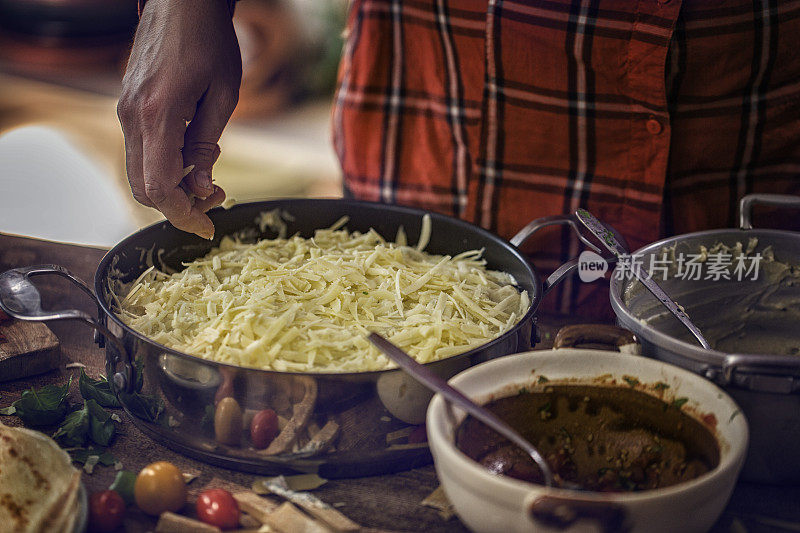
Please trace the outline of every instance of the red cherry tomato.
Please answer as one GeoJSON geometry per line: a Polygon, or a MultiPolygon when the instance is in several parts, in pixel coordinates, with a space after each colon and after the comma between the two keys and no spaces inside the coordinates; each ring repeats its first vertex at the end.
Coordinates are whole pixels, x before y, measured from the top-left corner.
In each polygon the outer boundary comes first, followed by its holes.
{"type": "Polygon", "coordinates": [[[98,533],[109,533],[118,529],[122,524],[126,509],[124,501],[120,495],[114,490],[107,490],[98,492],[92,494],[89,501],[89,530],[98,533]]]}
{"type": "Polygon", "coordinates": [[[275,411],[271,409],[266,409],[260,411],[254,415],[251,424],[250,432],[253,445],[256,449],[263,449],[268,447],[269,445],[279,433],[278,417],[275,411]]]}
{"type": "Polygon", "coordinates": [[[196,508],[198,516],[203,522],[216,526],[222,529],[231,529],[239,527],[239,517],[240,513],[238,504],[231,494],[225,489],[209,489],[202,492],[197,499],[196,508]]]}

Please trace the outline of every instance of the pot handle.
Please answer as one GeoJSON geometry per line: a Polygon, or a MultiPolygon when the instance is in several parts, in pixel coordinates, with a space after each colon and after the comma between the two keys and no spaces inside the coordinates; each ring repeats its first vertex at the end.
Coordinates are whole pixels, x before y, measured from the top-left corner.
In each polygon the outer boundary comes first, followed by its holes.
{"type": "MultiPolygon", "coordinates": [[[[556,225],[569,225],[577,235],[580,241],[602,257],[603,251],[583,235],[575,215],[571,214],[549,216],[538,218],[529,223],[513,237],[510,239],[510,243],[518,248],[538,231],[546,227],[556,225]]],[[[573,258],[562,265],[551,274],[543,283],[543,296],[547,293],[578,266],[578,258],[573,258]]],[[[627,243],[622,235],[613,228],[609,227],[621,243],[627,247],[627,243]]],[[[609,255],[605,260],[611,263],[616,261],[616,257],[609,255]]]]}
{"type": "Polygon", "coordinates": [[[586,520],[594,522],[603,533],[623,533],[631,530],[626,509],[623,505],[616,503],[583,499],[578,496],[573,497],[544,496],[537,494],[528,497],[526,505],[529,519],[533,522],[532,530],[537,530],[540,526],[561,530],[566,530],[579,520],[586,520]]]}
{"type": "Polygon", "coordinates": [[[106,364],[106,371],[117,391],[133,392],[133,372],[130,356],[121,339],[114,334],[102,323],[84,311],[72,309],[53,311],[44,311],[41,306],[41,295],[38,289],[30,280],[31,275],[54,274],[64,277],[78,286],[98,304],[98,299],[86,283],[76,277],[65,268],[58,265],[38,265],[7,270],[0,275],[0,309],[16,319],[31,321],[66,320],[73,319],[82,321],[95,329],[111,341],[117,349],[120,355],[113,361],[107,357],[106,364]],[[116,367],[121,355],[123,368],[122,372],[116,372],[116,367]]]}
{"type": "MultiPolygon", "coordinates": [[[[641,350],[637,339],[633,332],[618,326],[607,324],[573,324],[560,328],[554,340],[553,349],[568,348],[573,348],[583,344],[599,344],[620,352],[623,346],[634,347],[634,351],[638,354],[641,350]]],[[[626,353],[632,352],[626,348],[626,353]]]]}
{"type": "MultiPolygon", "coordinates": [[[[716,380],[724,385],[733,385],[753,391],[783,394],[795,393],[800,390],[800,359],[796,356],[778,356],[743,354],[729,354],[723,361],[721,373],[716,380]]],[[[713,379],[714,371],[707,371],[706,376],[713,379]]]]}
{"type": "Polygon", "coordinates": [[[739,223],[740,229],[746,230],[753,229],[752,218],[752,207],[757,204],[760,205],[768,205],[780,207],[800,209],[800,197],[791,195],[769,194],[751,194],[745,196],[740,200],[739,209],[739,223]]]}

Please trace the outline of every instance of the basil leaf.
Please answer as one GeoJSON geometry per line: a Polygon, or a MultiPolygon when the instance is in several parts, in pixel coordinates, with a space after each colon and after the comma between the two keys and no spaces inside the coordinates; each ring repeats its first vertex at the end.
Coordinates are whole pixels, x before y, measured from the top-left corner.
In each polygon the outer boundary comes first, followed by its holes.
{"type": "Polygon", "coordinates": [[[53,435],[52,438],[58,442],[61,446],[70,447],[83,446],[86,440],[90,422],[88,411],[84,408],[73,412],[66,416],[62,424],[53,435]]]}
{"type": "Polygon", "coordinates": [[[84,465],[89,456],[97,455],[99,458],[98,464],[105,466],[110,466],[116,463],[117,459],[106,449],[99,447],[94,447],[88,448],[80,447],[67,450],[71,457],[72,461],[82,464],[84,465]]]}
{"type": "Polygon", "coordinates": [[[115,426],[110,414],[105,411],[95,400],[85,400],[83,409],[70,413],[52,437],[64,447],[76,447],[83,446],[88,438],[102,446],[107,446],[113,438],[115,433],[115,426]]]}
{"type": "Polygon", "coordinates": [[[158,422],[165,409],[164,401],[160,397],[141,393],[144,383],[144,363],[143,358],[139,357],[134,361],[132,378],[134,383],[134,392],[130,394],[126,393],[120,393],[120,400],[130,412],[136,416],[152,423],[158,422]]]}
{"type": "Polygon", "coordinates": [[[164,402],[160,397],[136,393],[131,394],[121,394],[122,401],[130,412],[132,414],[149,422],[157,422],[163,413],[165,408],[164,402]]]}
{"type": "Polygon", "coordinates": [[[82,397],[86,400],[95,400],[101,407],[114,408],[121,406],[109,383],[106,378],[102,377],[97,380],[88,377],[82,368],[79,379],[79,387],[82,397]]]}
{"type": "Polygon", "coordinates": [[[12,405],[15,409],[15,413],[23,422],[27,426],[39,426],[56,424],[63,419],[68,410],[68,406],[65,400],[71,383],[71,379],[64,386],[48,385],[38,389],[24,390],[19,400],[15,401],[12,405]]]}
{"type": "Polygon", "coordinates": [[[0,415],[7,416],[13,415],[16,413],[16,409],[13,405],[5,408],[0,409],[0,415]]]}
{"type": "Polygon", "coordinates": [[[108,446],[115,434],[115,426],[110,414],[103,409],[98,403],[93,400],[85,400],[84,405],[89,417],[89,436],[94,443],[103,446],[108,446]]]}

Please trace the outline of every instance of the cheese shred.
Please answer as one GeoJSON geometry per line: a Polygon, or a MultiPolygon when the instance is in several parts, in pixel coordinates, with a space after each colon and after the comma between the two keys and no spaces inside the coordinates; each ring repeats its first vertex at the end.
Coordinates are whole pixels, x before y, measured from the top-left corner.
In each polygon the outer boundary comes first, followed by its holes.
{"type": "Polygon", "coordinates": [[[262,219],[280,235],[251,244],[229,236],[206,256],[185,264],[183,271],[168,274],[151,267],[130,286],[124,299],[118,301],[118,314],[131,328],[168,347],[211,360],[245,367],[294,372],[358,372],[394,368],[394,364],[367,341],[365,335],[373,331],[384,335],[422,363],[466,352],[508,331],[530,308],[529,294],[517,288],[510,274],[488,270],[480,250],[466,251],[454,257],[433,255],[422,251],[431,237],[430,219],[425,217],[417,247],[408,246],[402,230],[396,237],[401,244],[388,242],[373,229],[363,234],[342,229],[348,220],[342,218],[329,228],[317,230],[313,238],[287,237],[284,228],[274,228],[280,221],[279,213],[262,219]]]}

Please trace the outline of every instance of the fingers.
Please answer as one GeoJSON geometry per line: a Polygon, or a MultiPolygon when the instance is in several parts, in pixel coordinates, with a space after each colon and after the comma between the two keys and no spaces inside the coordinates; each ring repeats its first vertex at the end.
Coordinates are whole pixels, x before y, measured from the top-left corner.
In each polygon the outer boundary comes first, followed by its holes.
{"type": "Polygon", "coordinates": [[[132,194],[138,202],[148,207],[155,207],[153,203],[147,197],[144,188],[144,181],[142,155],[142,139],[130,103],[125,99],[121,98],[117,106],[117,113],[123,131],[125,144],[126,168],[126,173],[130,186],[132,194]]]}
{"type": "Polygon", "coordinates": [[[219,186],[214,186],[214,191],[207,198],[203,199],[197,198],[193,207],[204,213],[209,210],[222,204],[226,197],[225,193],[219,186]]]}
{"type": "Polygon", "coordinates": [[[148,207],[156,207],[145,194],[142,156],[142,142],[140,136],[129,135],[125,135],[126,168],[128,180],[133,197],[141,204],[148,207]]]}
{"type": "Polygon", "coordinates": [[[201,198],[205,198],[214,192],[214,186],[212,182],[211,167],[216,161],[220,153],[220,148],[215,143],[213,147],[198,144],[188,149],[184,146],[183,155],[184,164],[189,165],[185,168],[192,168],[192,171],[188,172],[183,181],[186,190],[201,198]],[[197,163],[207,158],[197,153],[201,150],[207,150],[212,150],[211,160],[210,165],[197,163]],[[196,161],[193,163],[188,163],[191,161],[196,161]]]}
{"type": "Polygon", "coordinates": [[[142,131],[142,147],[144,155],[143,168],[144,193],[154,205],[177,228],[209,239],[213,238],[214,230],[212,222],[200,209],[193,207],[188,195],[180,186],[183,176],[183,163],[180,150],[183,138],[182,119],[168,116],[155,121],[155,125],[145,127],[142,131]]]}
{"type": "Polygon", "coordinates": [[[183,182],[188,190],[201,198],[209,197],[216,190],[212,182],[212,167],[221,153],[217,143],[235,107],[239,95],[232,88],[225,88],[219,89],[212,86],[199,102],[193,118],[187,128],[184,136],[183,155],[184,166],[194,165],[194,169],[183,182]]]}

